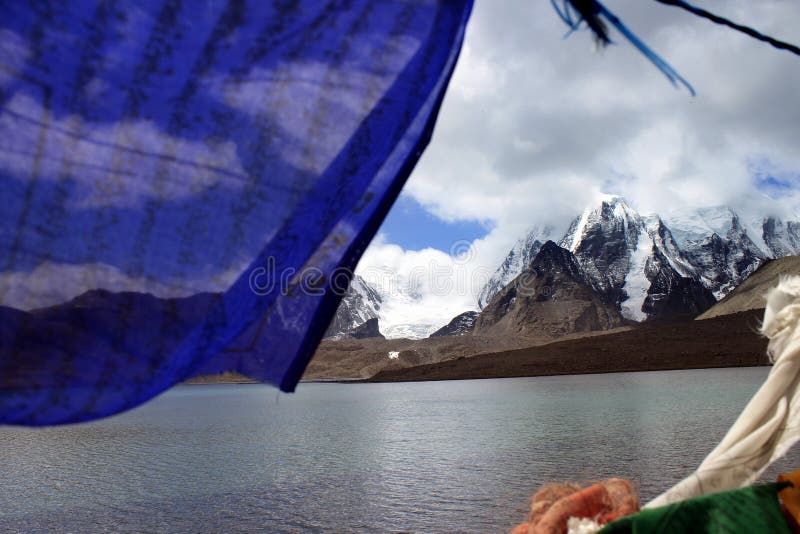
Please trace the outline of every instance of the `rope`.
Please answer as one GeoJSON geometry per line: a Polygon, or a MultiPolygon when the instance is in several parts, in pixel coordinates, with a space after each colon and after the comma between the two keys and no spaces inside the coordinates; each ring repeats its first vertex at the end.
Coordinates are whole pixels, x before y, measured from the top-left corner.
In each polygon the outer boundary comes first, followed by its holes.
{"type": "Polygon", "coordinates": [[[682,0],[654,0],[660,3],[681,8],[696,15],[707,19],[718,24],[723,25],[746,34],[751,37],[760,41],[768,43],[774,47],[782,50],[786,50],[796,55],[800,56],[800,47],[784,42],[763,34],[747,26],[741,25],[703,9],[693,6],[682,0]]]}

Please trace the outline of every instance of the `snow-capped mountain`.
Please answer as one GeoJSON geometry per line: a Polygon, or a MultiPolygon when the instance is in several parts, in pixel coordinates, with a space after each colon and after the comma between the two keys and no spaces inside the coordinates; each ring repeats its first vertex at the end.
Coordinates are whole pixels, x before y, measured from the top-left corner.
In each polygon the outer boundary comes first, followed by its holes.
{"type": "Polygon", "coordinates": [[[584,211],[572,224],[561,242],[561,246],[573,252],[595,289],[609,301],[619,306],[624,317],[640,322],[665,310],[666,302],[672,302],[668,307],[672,313],[685,314],[698,313],[714,303],[713,297],[701,298],[701,302],[694,304],[684,296],[675,298],[671,292],[678,291],[692,295],[704,295],[699,281],[694,280],[695,270],[681,252],[669,229],[657,215],[643,217],[620,197],[605,197],[599,204],[584,211]],[[686,310],[674,309],[681,301],[689,306],[686,310]],[[692,280],[681,283],[682,277],[692,280]]]}
{"type": "MultiPolygon", "coordinates": [[[[634,292],[625,287],[627,298],[622,304],[623,316],[637,320],[655,317],[696,316],[717,302],[714,295],[698,278],[697,270],[679,248],[669,229],[657,215],[644,217],[647,236],[652,243],[651,253],[645,258],[643,274],[646,295],[640,307],[634,292]]],[[[641,279],[637,265],[632,272],[635,279],[641,279]]]]}
{"type": "MultiPolygon", "coordinates": [[[[733,209],[722,207],[671,211],[665,216],[640,214],[621,197],[606,196],[574,219],[565,235],[557,243],[572,253],[592,286],[605,300],[616,304],[625,318],[640,321],[650,318],[674,315],[699,313],[729,292],[767,259],[800,253],[800,222],[765,217],[745,226],[733,209]]],[[[521,273],[541,249],[541,239],[529,235],[519,241],[509,253],[481,294],[480,305],[484,308],[495,294],[499,294],[502,282],[512,280],[521,273]]]]}
{"type": "MultiPolygon", "coordinates": [[[[637,321],[678,316],[696,316],[734,288],[769,258],[800,254],[800,220],[766,215],[745,220],[730,207],[673,210],[660,214],[641,214],[620,196],[604,196],[577,216],[564,234],[548,226],[536,225],[516,242],[477,297],[480,308],[484,309],[532,263],[544,244],[550,239],[572,254],[581,269],[581,275],[605,305],[614,307],[624,319],[637,321]]],[[[447,321],[469,308],[463,300],[429,299],[440,287],[428,262],[423,269],[400,270],[390,260],[385,265],[360,272],[374,288],[372,299],[362,299],[372,311],[352,315],[360,305],[343,303],[337,316],[350,316],[334,320],[330,335],[343,335],[370,318],[379,318],[381,333],[388,338],[425,338],[440,329],[448,331],[447,321]]],[[[452,328],[470,327],[457,321],[452,328]]],[[[460,319],[473,319],[474,313],[460,319]]]]}
{"type": "Polygon", "coordinates": [[[480,292],[478,299],[478,303],[481,308],[485,307],[492,298],[496,294],[505,287],[525,268],[530,265],[544,243],[549,240],[554,239],[554,229],[549,226],[534,226],[525,236],[517,241],[500,266],[480,292]]]}
{"type": "Polygon", "coordinates": [[[652,251],[652,245],[648,238],[642,218],[619,197],[607,197],[597,206],[587,209],[574,220],[559,244],[564,248],[572,252],[594,287],[611,301],[618,302],[625,300],[624,291],[633,299],[643,302],[647,287],[644,271],[646,260],[652,251]]]}
{"type": "Polygon", "coordinates": [[[472,332],[479,314],[477,311],[467,311],[456,316],[446,325],[432,333],[429,337],[453,336],[464,335],[472,332]]]}
{"type": "Polygon", "coordinates": [[[720,299],[737,286],[771,255],[768,251],[761,250],[753,241],[736,213],[728,207],[713,207],[690,211],[678,211],[669,214],[666,221],[684,255],[696,269],[701,281],[714,295],[716,299],[720,299]]]}
{"type": "Polygon", "coordinates": [[[500,291],[482,311],[475,324],[475,332],[492,336],[535,339],[545,341],[578,332],[605,330],[626,324],[615,304],[609,302],[595,289],[573,253],[551,241],[547,241],[539,250],[532,262],[508,285],[500,291]]]}
{"type": "Polygon", "coordinates": [[[377,337],[381,335],[378,329],[378,321],[382,300],[380,294],[363,279],[359,275],[354,275],[346,292],[324,336],[325,339],[339,339],[345,337],[377,337]]]}
{"type": "Polygon", "coordinates": [[[780,219],[772,217],[764,218],[761,227],[761,236],[763,243],[763,250],[767,251],[773,258],[778,258],[787,256],[800,254],[800,222],[796,221],[791,221],[785,222],[780,219]]]}

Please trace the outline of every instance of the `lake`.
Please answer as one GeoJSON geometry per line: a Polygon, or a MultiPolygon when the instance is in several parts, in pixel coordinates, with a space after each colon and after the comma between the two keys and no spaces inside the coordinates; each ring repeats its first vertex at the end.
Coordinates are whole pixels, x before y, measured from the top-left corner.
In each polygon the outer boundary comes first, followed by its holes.
{"type": "MultiPolygon", "coordinates": [[[[380,384],[303,383],[292,396],[261,385],[179,386],[136,410],[95,423],[42,429],[0,427],[0,531],[237,531],[297,532],[352,531],[499,532],[523,520],[531,494],[544,482],[623,476],[638,482],[644,503],[691,472],[715,445],[768,374],[768,367],[483,380],[380,384]]],[[[800,467],[800,455],[795,450],[768,475],[800,467]]]]}

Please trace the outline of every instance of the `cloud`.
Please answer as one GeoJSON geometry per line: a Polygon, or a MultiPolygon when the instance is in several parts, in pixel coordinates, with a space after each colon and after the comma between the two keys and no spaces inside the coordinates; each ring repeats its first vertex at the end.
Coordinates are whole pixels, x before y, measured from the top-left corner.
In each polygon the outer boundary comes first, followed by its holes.
{"type": "MultiPolygon", "coordinates": [[[[441,110],[432,141],[403,191],[444,221],[475,220],[491,222],[493,231],[477,243],[476,268],[494,269],[516,239],[532,224],[550,224],[561,229],[601,192],[621,194],[643,212],[666,212],[677,207],[728,204],[748,217],[770,213],[786,215],[800,212],[799,181],[790,179],[791,188],[765,190],[756,167],[781,170],[781,176],[795,176],[800,168],[800,58],[671,7],[651,2],[607,3],[625,23],[692,84],[699,94],[693,99],[685,89],[676,89],[644,57],[617,34],[617,44],[593,53],[591,35],[584,30],[564,39],[566,30],[548,2],[510,1],[477,3],[468,29],[464,49],[441,110]]],[[[761,1],[735,0],[697,4],[790,42],[800,41],[795,24],[800,18],[800,4],[787,0],[761,1]]],[[[396,262],[407,270],[406,262],[430,260],[407,250],[396,262]]],[[[372,247],[385,253],[389,244],[378,242],[372,247]]],[[[369,252],[363,262],[372,262],[369,252]]]]}
{"type": "MultiPolygon", "coordinates": [[[[432,328],[474,305],[481,273],[493,270],[516,239],[532,224],[550,224],[560,229],[600,192],[624,194],[641,211],[667,211],[673,207],[727,204],[747,213],[797,213],[800,197],[796,175],[800,167],[800,58],[675,9],[652,2],[607,3],[626,24],[695,86],[697,98],[672,87],[648,61],[618,36],[618,45],[593,53],[591,35],[580,31],[563,40],[566,30],[547,1],[509,0],[477,2],[461,57],[441,111],[433,139],[404,191],[442,221],[489,221],[492,232],[475,242],[468,262],[436,250],[408,251],[378,238],[359,264],[359,273],[386,267],[392,274],[382,281],[398,296],[385,312],[396,325],[417,319],[432,328]],[[449,283],[435,273],[451,271],[449,283]]],[[[209,143],[173,138],[145,120],[100,125],[76,116],[51,117],[53,151],[64,156],[41,162],[43,179],[57,180],[65,163],[82,170],[71,175],[86,187],[75,187],[70,207],[130,205],[157,194],[162,198],[186,198],[214,185],[237,188],[245,177],[234,142],[209,143]],[[149,174],[159,167],[168,178],[155,191],[143,181],[127,178],[94,187],[113,173],[149,174]],[[124,146],[136,138],[140,153],[116,150],[109,140],[124,146]],[[164,159],[165,147],[185,155],[183,161],[164,159]]],[[[0,115],[0,167],[11,174],[30,169],[39,130],[32,121],[46,116],[37,102],[18,92],[7,105],[12,114],[0,115]]],[[[800,3],[789,0],[733,0],[723,3],[708,1],[697,3],[787,41],[799,41],[795,22],[800,19],[800,3]]],[[[275,72],[252,72],[253,79],[286,74],[299,75],[298,90],[308,90],[323,75],[332,83],[358,82],[381,88],[392,76],[349,80],[311,64],[283,66],[275,72]]],[[[261,95],[248,91],[257,85],[215,87],[210,79],[206,89],[230,105],[248,109],[261,95]]],[[[4,54],[23,64],[30,51],[23,40],[3,34],[4,54]]],[[[292,130],[292,108],[271,112],[288,133],[301,137],[305,132],[292,130]]],[[[294,163],[319,170],[331,155],[322,152],[310,161],[295,153],[294,163]]],[[[102,94],[106,89],[101,79],[86,85],[88,95],[102,94]]],[[[415,43],[388,43],[402,59],[415,43]]],[[[145,28],[149,21],[133,10],[130,24],[145,28]]],[[[122,50],[109,55],[111,62],[128,54],[122,50]]],[[[360,114],[352,108],[347,116],[355,120],[360,114]]],[[[329,153],[338,147],[332,139],[329,153]]]]}
{"type": "Polygon", "coordinates": [[[407,251],[396,245],[387,243],[384,235],[379,234],[363,256],[356,271],[368,284],[377,289],[383,299],[379,322],[382,333],[388,337],[421,337],[426,336],[447,323],[452,317],[465,311],[477,309],[476,295],[493,272],[485,267],[486,261],[480,258],[481,248],[464,241],[454,241],[449,254],[435,249],[429,248],[418,251],[407,251]]]}
{"type": "MultiPolygon", "coordinates": [[[[563,40],[564,29],[547,2],[478,3],[468,30],[465,53],[456,70],[432,143],[406,187],[407,192],[445,220],[478,218],[516,227],[519,220],[557,222],[577,212],[601,189],[611,183],[646,209],[659,209],[664,202],[703,205],[718,203],[737,204],[756,189],[747,161],[755,155],[787,168],[800,168],[800,92],[800,58],[680,11],[653,3],[616,6],[622,19],[693,84],[699,95],[693,99],[683,90],[675,90],[651,64],[620,37],[618,45],[592,54],[590,34],[581,31],[563,40]]],[[[800,15],[800,6],[788,1],[759,2],[757,6],[743,0],[726,4],[724,13],[781,37],[797,40],[794,22],[800,15]]]]}

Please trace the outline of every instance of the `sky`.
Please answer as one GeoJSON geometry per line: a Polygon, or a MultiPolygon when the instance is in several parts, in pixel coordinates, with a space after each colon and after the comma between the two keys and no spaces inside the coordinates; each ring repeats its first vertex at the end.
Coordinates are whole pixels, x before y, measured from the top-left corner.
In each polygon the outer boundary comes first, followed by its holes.
{"type": "MultiPolygon", "coordinates": [[[[787,218],[800,211],[800,58],[656,1],[606,0],[607,6],[694,86],[698,96],[672,86],[648,60],[618,35],[614,45],[598,51],[589,32],[580,30],[565,38],[567,30],[547,0],[476,0],[464,46],[429,146],[356,271],[386,295],[381,320],[384,333],[408,333],[415,324],[429,333],[460,312],[476,308],[478,293],[515,241],[535,225],[552,227],[558,237],[574,217],[603,194],[620,194],[643,213],[727,204],[746,216],[778,215],[787,218]]],[[[227,289],[250,263],[294,205],[271,193],[272,181],[250,178],[275,173],[298,184],[310,183],[331,162],[370,106],[352,105],[366,87],[387,88],[394,82],[391,68],[378,72],[327,68],[313,42],[293,37],[307,47],[299,60],[264,67],[234,46],[219,46],[188,106],[167,114],[191,72],[181,53],[205,35],[227,42],[215,29],[226,4],[212,4],[191,18],[191,33],[136,8],[126,8],[124,16],[111,16],[104,33],[128,37],[86,41],[103,49],[83,59],[111,58],[101,77],[82,79],[90,72],[71,68],[58,24],[30,43],[26,17],[15,18],[0,28],[0,54],[13,70],[54,63],[54,97],[35,83],[0,72],[0,85],[6,98],[0,124],[0,201],[9,206],[0,216],[0,239],[15,247],[0,278],[0,302],[26,309],[57,303],[95,287],[146,291],[164,297],[227,289]],[[329,130],[311,152],[303,142],[267,144],[264,152],[248,148],[268,124],[280,139],[304,139],[304,98],[328,83],[338,89],[320,92],[329,130]],[[155,26],[182,44],[159,56],[159,66],[141,82],[160,88],[143,95],[112,90],[140,80],[136,64],[155,26]],[[40,141],[40,116],[49,126],[46,159],[30,148],[40,141]],[[28,211],[42,215],[41,224],[18,225],[28,211]],[[33,165],[41,175],[33,188],[26,186],[33,165]],[[218,213],[237,214],[224,226],[218,213]],[[164,175],[171,180],[141,180],[137,177],[164,175]],[[248,73],[231,83],[226,72],[248,73]],[[161,157],[176,152],[187,158],[161,157]]],[[[800,43],[800,2],[790,0],[697,1],[701,5],[788,42],[800,43]]],[[[413,56],[415,38],[383,42],[383,60],[401,67],[413,56]]],[[[257,16],[235,23],[237,43],[250,43],[263,30],[257,16]]],[[[354,51],[371,50],[369,28],[363,28],[354,51]]],[[[269,12],[272,3],[255,3],[269,12]]]]}
{"type": "MultiPolygon", "coordinates": [[[[729,205],[745,216],[777,215],[787,219],[800,211],[800,58],[672,7],[639,0],[607,0],[604,4],[695,87],[697,97],[671,85],[660,71],[618,34],[612,34],[615,44],[598,51],[588,30],[570,34],[546,0],[476,0],[460,59],[445,99],[431,143],[356,271],[398,297],[386,312],[386,324],[415,319],[432,324],[474,307],[480,282],[490,275],[516,240],[534,225],[552,225],[559,231],[602,194],[620,194],[642,213],[664,213],[677,208],[729,205]]],[[[790,43],[800,44],[800,3],[793,0],[730,0],[725,2],[699,1],[693,3],[790,43]]]]}
{"type": "Polygon", "coordinates": [[[489,233],[491,225],[488,221],[484,221],[473,219],[462,219],[446,220],[436,215],[425,207],[411,195],[402,195],[396,202],[388,216],[384,221],[380,230],[384,239],[390,242],[400,244],[403,248],[411,250],[419,250],[430,247],[445,252],[449,252],[452,245],[457,241],[466,240],[471,242],[485,236],[489,233]]]}

